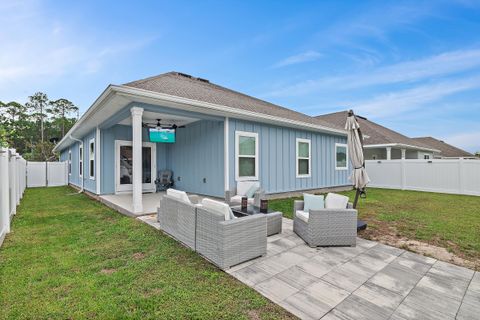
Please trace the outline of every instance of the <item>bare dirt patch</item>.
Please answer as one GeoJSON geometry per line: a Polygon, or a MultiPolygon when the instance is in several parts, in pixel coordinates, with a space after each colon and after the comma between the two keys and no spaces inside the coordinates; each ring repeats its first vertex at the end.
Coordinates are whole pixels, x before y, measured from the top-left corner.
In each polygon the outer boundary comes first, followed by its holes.
{"type": "Polygon", "coordinates": [[[145,258],[145,253],[139,252],[137,252],[133,254],[133,258],[136,260],[143,260],[141,259],[145,258]]]}
{"type": "Polygon", "coordinates": [[[100,273],[105,274],[112,274],[117,271],[115,270],[117,269],[109,268],[105,268],[107,269],[102,269],[100,272],[100,273]]]}
{"type": "Polygon", "coordinates": [[[392,230],[394,228],[390,228],[389,233],[382,234],[379,232],[361,233],[359,236],[386,244],[392,246],[427,256],[457,265],[480,271],[480,260],[468,260],[451,252],[444,248],[423,242],[402,237],[392,230]]]}

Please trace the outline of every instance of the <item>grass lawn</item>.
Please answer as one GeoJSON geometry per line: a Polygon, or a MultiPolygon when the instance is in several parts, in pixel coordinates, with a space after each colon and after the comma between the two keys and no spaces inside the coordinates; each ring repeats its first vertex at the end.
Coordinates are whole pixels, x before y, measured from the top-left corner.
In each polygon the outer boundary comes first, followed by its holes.
{"type": "MultiPolygon", "coordinates": [[[[480,197],[422,192],[381,189],[369,188],[366,199],[361,199],[358,206],[359,217],[368,222],[370,227],[359,235],[366,238],[377,238],[383,235],[388,235],[398,237],[404,237],[417,240],[445,248],[462,257],[476,261],[480,261],[480,197]]],[[[271,200],[269,204],[271,208],[284,212],[287,217],[292,218],[293,200],[298,198],[289,198],[287,199],[271,200]]],[[[355,191],[342,192],[353,200],[355,191]]]]}
{"type": "Polygon", "coordinates": [[[0,319],[84,319],[88,318],[111,319],[125,318],[140,319],[160,318],[165,319],[279,319],[294,318],[290,314],[261,296],[253,290],[218,269],[193,252],[156,230],[134,219],[126,217],[83,195],[66,195],[75,192],[68,187],[28,189],[14,219],[12,233],[8,235],[0,251],[0,319]]]}

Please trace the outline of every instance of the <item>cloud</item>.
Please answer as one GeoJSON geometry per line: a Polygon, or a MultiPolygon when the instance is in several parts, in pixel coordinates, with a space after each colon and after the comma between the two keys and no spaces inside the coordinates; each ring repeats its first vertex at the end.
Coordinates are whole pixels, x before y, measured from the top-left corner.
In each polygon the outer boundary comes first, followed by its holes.
{"type": "Polygon", "coordinates": [[[371,69],[367,72],[363,72],[352,75],[326,77],[313,80],[307,80],[275,90],[265,94],[265,96],[289,96],[302,95],[321,90],[348,90],[356,88],[402,83],[412,83],[430,78],[446,76],[478,68],[480,67],[480,49],[472,49],[468,50],[461,50],[446,52],[421,59],[403,62],[386,66],[371,69]]]}
{"type": "Polygon", "coordinates": [[[468,131],[470,132],[458,133],[444,138],[445,142],[469,151],[472,153],[480,151],[480,131],[468,131]]]}
{"type": "Polygon", "coordinates": [[[296,64],[313,61],[318,60],[322,55],[321,53],[311,50],[307,51],[299,54],[288,57],[280,61],[273,66],[275,68],[283,67],[296,64]]]}
{"type": "Polygon", "coordinates": [[[390,117],[417,109],[442,99],[448,96],[461,92],[473,89],[480,88],[480,76],[463,79],[452,80],[431,84],[421,85],[410,89],[384,93],[376,96],[368,100],[354,102],[344,103],[344,105],[350,105],[358,112],[363,115],[373,118],[381,118],[390,117]]]}
{"type": "Polygon", "coordinates": [[[74,76],[98,72],[104,65],[119,55],[136,50],[148,44],[152,39],[146,38],[118,43],[113,40],[103,40],[101,34],[97,34],[95,38],[82,36],[82,32],[78,32],[77,28],[68,21],[59,21],[53,18],[35,1],[20,1],[6,5],[0,6],[0,24],[9,26],[0,31],[0,37],[2,41],[2,50],[0,50],[0,87],[8,93],[8,87],[12,88],[19,84],[32,83],[55,79],[68,75],[74,76]]]}

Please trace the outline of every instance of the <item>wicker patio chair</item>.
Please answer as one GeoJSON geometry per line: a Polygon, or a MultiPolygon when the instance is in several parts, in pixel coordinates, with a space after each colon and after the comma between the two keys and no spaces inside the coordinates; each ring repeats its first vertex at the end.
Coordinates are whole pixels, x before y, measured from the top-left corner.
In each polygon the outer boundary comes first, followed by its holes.
{"type": "Polygon", "coordinates": [[[298,210],[303,212],[304,206],[304,201],[296,200],[294,203],[293,213],[294,217],[293,229],[295,233],[307,243],[310,247],[325,246],[355,246],[357,233],[357,210],[353,209],[352,205],[349,203],[346,209],[329,209],[309,210],[308,215],[299,214],[298,210]]]}
{"type": "Polygon", "coordinates": [[[248,198],[248,204],[253,205],[260,208],[260,200],[265,197],[265,191],[260,187],[260,183],[257,181],[238,181],[237,186],[232,189],[225,192],[225,202],[231,206],[236,205],[240,205],[242,197],[246,196],[246,193],[249,191],[250,187],[255,186],[257,189],[253,197],[248,198]]]}
{"type": "MultiPolygon", "coordinates": [[[[253,215],[239,218],[227,219],[225,213],[209,206],[206,200],[213,201],[205,198],[201,205],[197,209],[196,248],[197,252],[222,269],[227,269],[233,266],[260,256],[266,255],[267,241],[267,225],[266,216],[262,215],[253,215]]],[[[229,209],[228,204],[223,204],[226,206],[225,210],[229,209]]]]}

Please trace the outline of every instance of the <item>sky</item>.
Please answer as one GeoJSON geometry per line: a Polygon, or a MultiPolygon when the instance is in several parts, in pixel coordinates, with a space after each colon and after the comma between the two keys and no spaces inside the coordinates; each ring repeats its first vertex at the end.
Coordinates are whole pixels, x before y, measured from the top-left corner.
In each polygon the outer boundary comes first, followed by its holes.
{"type": "Polygon", "coordinates": [[[0,100],[25,102],[28,96],[37,91],[46,92],[51,99],[66,98],[74,102],[84,113],[109,84],[120,84],[170,71],[178,71],[204,78],[221,85],[310,115],[353,109],[356,113],[408,136],[433,136],[472,152],[480,151],[480,13],[480,1],[265,1],[80,1],[0,0],[0,100]]]}

